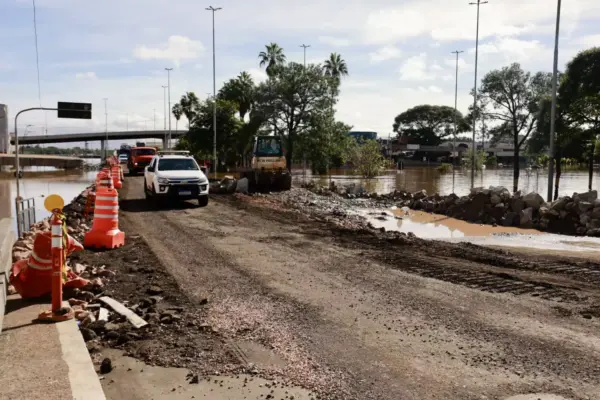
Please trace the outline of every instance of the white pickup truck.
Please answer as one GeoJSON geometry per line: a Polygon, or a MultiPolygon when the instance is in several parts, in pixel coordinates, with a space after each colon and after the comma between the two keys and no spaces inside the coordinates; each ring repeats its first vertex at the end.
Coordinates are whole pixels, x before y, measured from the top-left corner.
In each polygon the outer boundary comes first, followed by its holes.
{"type": "Polygon", "coordinates": [[[204,207],[208,205],[209,199],[209,184],[208,179],[192,156],[187,152],[167,151],[165,152],[159,152],[145,169],[144,174],[144,188],[146,199],[162,199],[173,201],[197,199],[200,207],[204,207]]]}

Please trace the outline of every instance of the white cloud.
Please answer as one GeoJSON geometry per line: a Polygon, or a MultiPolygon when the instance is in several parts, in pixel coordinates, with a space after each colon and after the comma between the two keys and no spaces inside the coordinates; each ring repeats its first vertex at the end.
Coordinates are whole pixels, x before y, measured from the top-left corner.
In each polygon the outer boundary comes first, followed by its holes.
{"type": "Polygon", "coordinates": [[[259,83],[267,80],[268,77],[265,71],[261,69],[257,68],[251,68],[246,71],[251,75],[255,83],[259,83]]]}
{"type": "Polygon", "coordinates": [[[320,43],[334,47],[346,47],[351,45],[351,43],[349,39],[330,36],[320,36],[318,39],[320,43]]]}
{"type": "Polygon", "coordinates": [[[184,60],[197,59],[204,52],[204,45],[199,41],[193,40],[188,37],[175,35],[169,37],[167,43],[156,47],[148,47],[143,45],[135,47],[133,54],[135,57],[143,60],[167,60],[171,61],[177,66],[179,66],[181,61],[184,60]]]}
{"type": "Polygon", "coordinates": [[[427,65],[427,53],[422,53],[406,60],[400,68],[400,79],[408,81],[418,81],[431,80],[435,78],[435,74],[431,72],[427,65]]]}
{"type": "Polygon", "coordinates": [[[372,63],[377,63],[394,59],[401,57],[401,51],[397,47],[393,46],[385,46],[380,48],[376,51],[369,54],[370,59],[372,63]]]}
{"type": "Polygon", "coordinates": [[[590,35],[587,35],[577,39],[576,42],[586,48],[596,47],[600,46],[600,34],[594,34],[590,35]]]}
{"type": "Polygon", "coordinates": [[[75,78],[81,80],[94,80],[98,79],[95,72],[81,72],[75,74],[75,78]]]}

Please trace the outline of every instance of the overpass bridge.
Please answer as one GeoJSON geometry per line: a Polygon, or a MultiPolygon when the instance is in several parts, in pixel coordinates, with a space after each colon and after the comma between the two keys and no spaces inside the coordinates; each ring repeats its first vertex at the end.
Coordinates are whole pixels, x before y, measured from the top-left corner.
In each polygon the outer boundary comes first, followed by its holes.
{"type": "MultiPolygon", "coordinates": [[[[19,136],[19,145],[45,144],[58,143],[101,141],[102,145],[104,149],[106,137],[108,140],[147,139],[162,139],[164,148],[166,148],[166,142],[168,133],[163,130],[145,130],[143,131],[119,131],[104,133],[106,132],[78,133],[46,135],[35,135],[19,136]]],[[[179,138],[185,136],[188,131],[179,130],[177,131],[171,131],[171,138],[179,138]]],[[[10,143],[13,145],[15,144],[14,134],[12,134],[10,143]]]]}

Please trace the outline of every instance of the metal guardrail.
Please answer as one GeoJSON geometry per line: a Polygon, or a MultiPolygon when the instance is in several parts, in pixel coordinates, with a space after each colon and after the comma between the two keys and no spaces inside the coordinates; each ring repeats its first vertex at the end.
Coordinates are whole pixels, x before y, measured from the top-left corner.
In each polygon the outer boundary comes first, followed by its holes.
{"type": "Polygon", "coordinates": [[[30,198],[26,199],[16,199],[15,202],[17,229],[18,237],[21,237],[22,234],[29,231],[31,227],[36,221],[35,202],[35,198],[30,198]]]}

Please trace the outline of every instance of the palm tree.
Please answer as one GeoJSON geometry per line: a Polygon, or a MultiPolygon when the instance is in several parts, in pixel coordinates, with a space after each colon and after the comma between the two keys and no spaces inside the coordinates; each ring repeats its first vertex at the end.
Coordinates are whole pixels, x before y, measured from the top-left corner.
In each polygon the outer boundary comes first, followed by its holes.
{"type": "Polygon", "coordinates": [[[172,112],[173,114],[176,119],[176,133],[178,129],[178,122],[180,119],[183,113],[183,109],[180,103],[175,103],[172,108],[172,112]]]}
{"type": "Polygon", "coordinates": [[[259,53],[259,57],[260,61],[259,66],[262,67],[266,65],[266,72],[269,77],[273,76],[277,73],[277,69],[281,66],[286,62],[286,57],[283,49],[276,43],[273,42],[265,46],[266,50],[259,53]]]}
{"type": "Polygon", "coordinates": [[[339,86],[342,77],[348,75],[348,70],[347,65],[344,59],[342,59],[340,55],[334,52],[330,56],[325,62],[323,68],[326,76],[332,79],[334,85],[339,86]]]}
{"type": "Polygon", "coordinates": [[[185,115],[188,120],[188,129],[191,123],[194,118],[200,107],[200,102],[198,98],[194,92],[185,92],[187,93],[181,97],[180,104],[181,105],[183,114],[185,115]]]}
{"type": "Polygon", "coordinates": [[[243,71],[235,78],[231,79],[223,85],[218,94],[218,97],[222,99],[235,102],[238,106],[238,110],[240,118],[243,121],[245,117],[251,109],[254,103],[255,97],[255,85],[253,79],[247,72],[243,71]]]}

